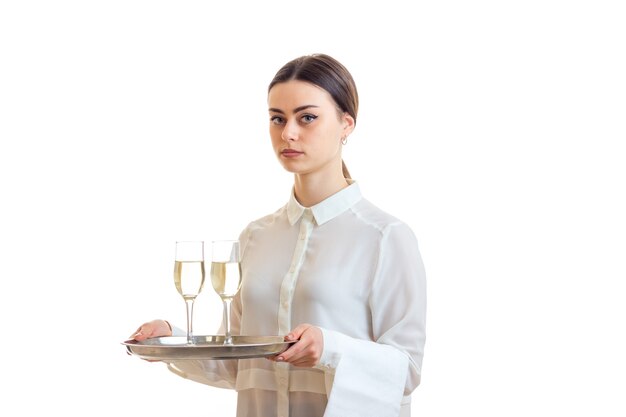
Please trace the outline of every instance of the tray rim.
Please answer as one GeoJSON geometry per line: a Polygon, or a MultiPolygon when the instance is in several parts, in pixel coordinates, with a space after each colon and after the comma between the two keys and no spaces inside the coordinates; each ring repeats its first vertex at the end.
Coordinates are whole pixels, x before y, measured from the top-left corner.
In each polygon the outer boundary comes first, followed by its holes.
{"type": "MultiPolygon", "coordinates": [[[[274,336],[239,335],[233,336],[234,342],[239,338],[256,339],[261,339],[257,342],[229,345],[201,343],[190,345],[186,344],[186,336],[163,336],[137,341],[131,338],[120,343],[126,347],[128,355],[150,360],[167,360],[171,361],[182,360],[204,360],[243,359],[273,356],[282,352],[298,341],[285,341],[283,336],[274,336]],[[171,339],[179,339],[181,344],[142,343],[148,340],[154,341],[158,340],[171,339]],[[185,352],[189,353],[189,357],[185,357],[185,352]],[[237,349],[242,352],[237,354],[237,349]]],[[[210,338],[223,339],[224,335],[194,335],[194,338],[210,338]]]]}

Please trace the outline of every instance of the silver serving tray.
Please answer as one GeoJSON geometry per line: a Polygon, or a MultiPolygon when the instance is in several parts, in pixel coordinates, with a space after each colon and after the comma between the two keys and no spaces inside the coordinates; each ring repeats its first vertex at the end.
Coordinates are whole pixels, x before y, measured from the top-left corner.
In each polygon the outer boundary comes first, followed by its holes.
{"type": "Polygon", "coordinates": [[[128,353],[147,360],[226,359],[240,359],[273,356],[285,350],[296,341],[285,342],[283,336],[232,336],[233,345],[224,345],[224,336],[214,335],[201,335],[193,337],[193,344],[188,344],[186,336],[172,336],[152,338],[142,341],[128,340],[121,343],[126,346],[128,353]]]}

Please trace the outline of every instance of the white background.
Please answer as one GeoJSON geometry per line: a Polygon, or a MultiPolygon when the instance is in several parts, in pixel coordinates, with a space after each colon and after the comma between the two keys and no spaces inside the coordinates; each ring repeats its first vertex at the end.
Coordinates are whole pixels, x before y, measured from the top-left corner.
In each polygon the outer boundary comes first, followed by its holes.
{"type": "MultiPolygon", "coordinates": [[[[125,1],[5,1],[0,4],[0,227],[3,408],[12,408],[11,415],[124,416],[138,415],[234,416],[235,393],[185,381],[163,368],[126,355],[121,342],[144,321],[165,317],[184,327],[184,303],[173,287],[172,272],[174,240],[234,238],[248,222],[285,204],[292,180],[273,157],[267,131],[266,86],[278,68],[296,56],[316,52],[332,54],[352,70],[362,101],[357,127],[343,155],[366,198],[410,224],[419,239],[428,277],[428,334],[422,384],[414,393],[413,416],[624,416],[626,386],[624,281],[626,277],[625,124],[626,107],[625,16],[619,1],[480,1],[366,2],[357,1],[275,2],[125,1]]],[[[208,290],[197,299],[196,333],[213,333],[221,315],[219,298],[208,290]]]]}

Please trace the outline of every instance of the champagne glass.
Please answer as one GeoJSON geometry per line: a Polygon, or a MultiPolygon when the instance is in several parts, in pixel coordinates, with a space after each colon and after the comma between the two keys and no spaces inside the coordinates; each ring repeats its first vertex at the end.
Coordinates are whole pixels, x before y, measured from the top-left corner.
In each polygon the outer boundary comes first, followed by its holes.
{"type": "Polygon", "coordinates": [[[204,258],[204,241],[177,241],[175,255],[174,280],[176,288],[183,298],[186,304],[187,322],[187,344],[193,344],[193,308],[196,297],[201,291],[203,287],[205,277],[204,258]]]}
{"type": "Polygon", "coordinates": [[[239,241],[235,240],[221,240],[212,242],[211,282],[215,291],[220,297],[223,303],[224,317],[223,317],[225,333],[224,345],[233,345],[230,327],[231,304],[232,300],[239,290],[241,285],[241,277],[240,254],[239,241]]]}

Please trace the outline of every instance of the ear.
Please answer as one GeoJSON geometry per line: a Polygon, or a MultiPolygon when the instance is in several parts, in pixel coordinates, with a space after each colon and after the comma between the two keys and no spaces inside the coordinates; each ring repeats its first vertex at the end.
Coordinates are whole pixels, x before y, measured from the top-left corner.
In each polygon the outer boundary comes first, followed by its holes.
{"type": "Polygon", "coordinates": [[[352,133],[355,127],[355,121],[353,117],[348,113],[344,112],[342,117],[343,127],[343,136],[347,136],[352,133]]]}

